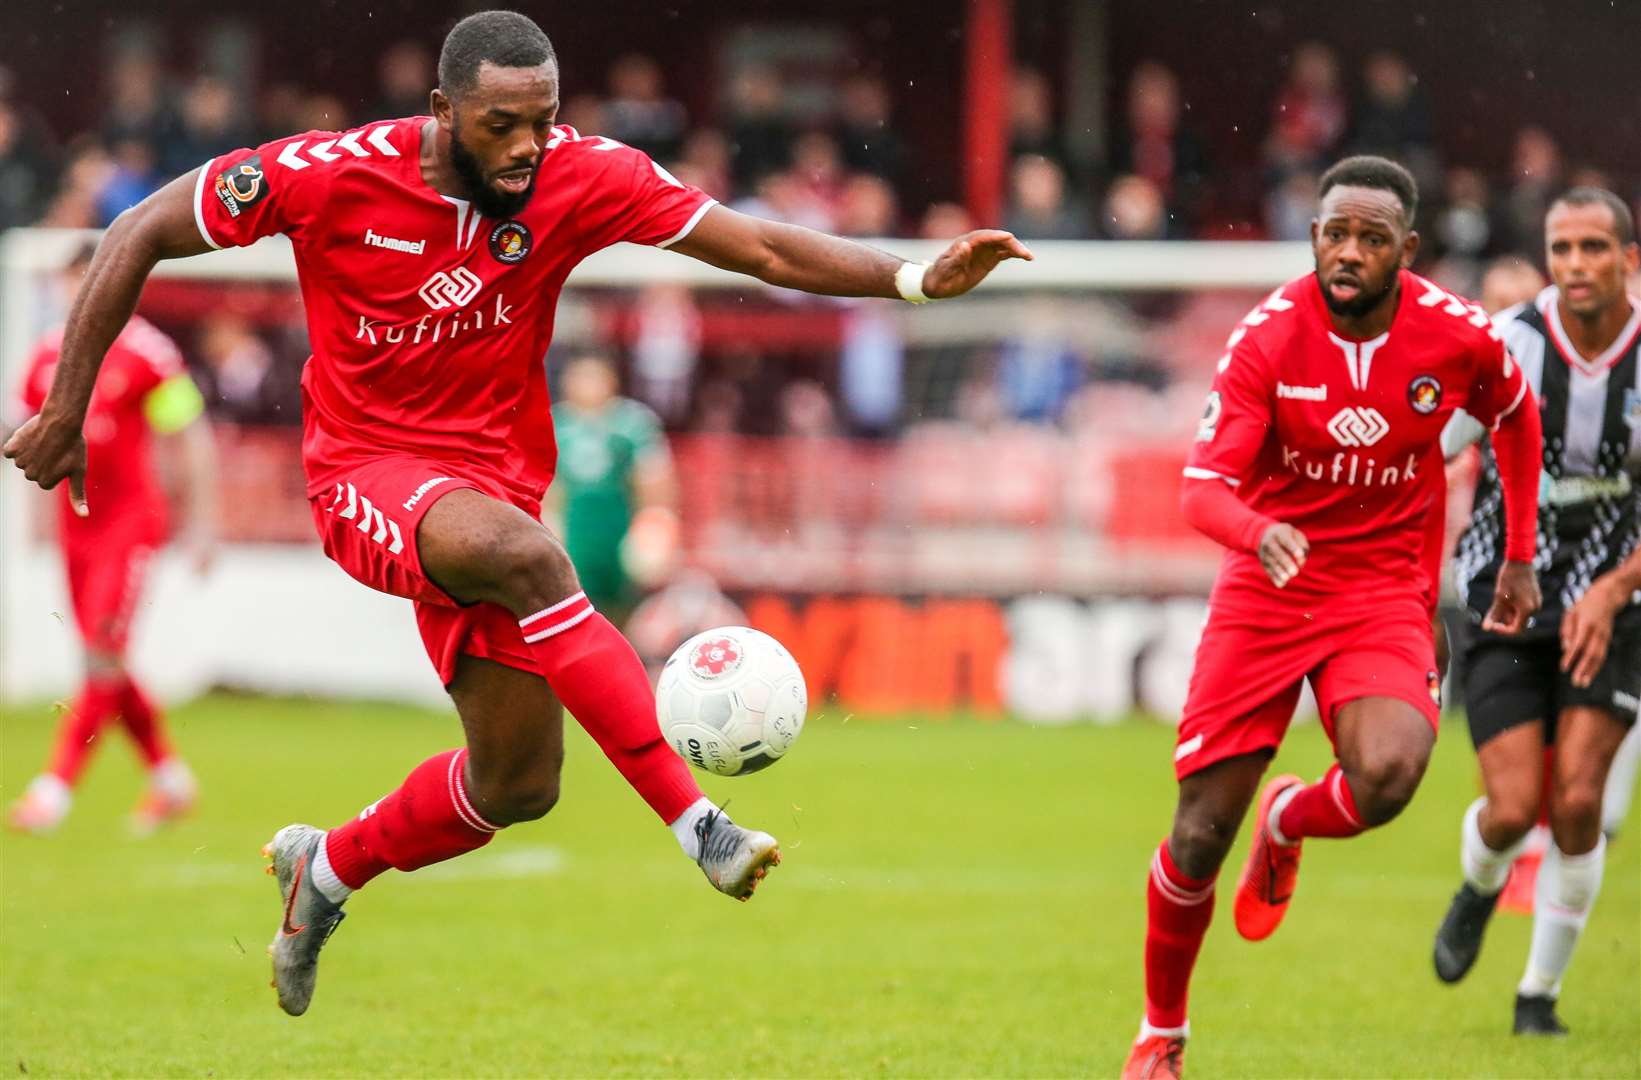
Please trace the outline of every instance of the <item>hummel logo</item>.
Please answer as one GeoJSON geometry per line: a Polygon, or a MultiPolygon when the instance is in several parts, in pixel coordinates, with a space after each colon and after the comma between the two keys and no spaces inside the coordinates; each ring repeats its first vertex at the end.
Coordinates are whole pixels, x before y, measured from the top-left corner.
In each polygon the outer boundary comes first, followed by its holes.
{"type": "Polygon", "coordinates": [[[1309,386],[1289,385],[1279,381],[1277,385],[1277,396],[1281,398],[1320,402],[1325,401],[1327,396],[1327,385],[1309,386]]]}
{"type": "Polygon", "coordinates": [[[374,246],[403,253],[419,255],[424,254],[426,240],[409,241],[386,236],[376,233],[368,227],[363,240],[367,245],[374,246]]]}
{"type": "Polygon", "coordinates": [[[1327,429],[1342,446],[1372,446],[1390,432],[1390,426],[1381,413],[1370,407],[1351,407],[1347,406],[1334,415],[1327,425],[1327,429]]]}

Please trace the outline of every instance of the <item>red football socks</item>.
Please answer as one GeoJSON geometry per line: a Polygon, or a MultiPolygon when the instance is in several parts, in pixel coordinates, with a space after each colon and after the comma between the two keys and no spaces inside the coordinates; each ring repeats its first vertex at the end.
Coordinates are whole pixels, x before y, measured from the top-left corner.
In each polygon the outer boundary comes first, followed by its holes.
{"type": "Polygon", "coordinates": [[[520,620],[520,627],[550,687],[568,712],[584,727],[623,776],[664,822],[671,823],[703,795],[684,761],[663,741],[657,724],[655,698],[647,674],[636,652],[614,626],[594,610],[584,593],[578,594],[520,620]]]}
{"type": "Polygon", "coordinates": [[[1282,837],[1291,843],[1306,837],[1343,838],[1359,835],[1365,829],[1349,786],[1339,766],[1335,763],[1319,781],[1303,788],[1290,799],[1277,818],[1277,824],[1282,837]]]}
{"type": "Polygon", "coordinates": [[[1214,909],[1214,877],[1196,879],[1185,876],[1173,863],[1165,839],[1152,860],[1147,892],[1148,922],[1145,949],[1146,1022],[1154,1028],[1175,1029],[1185,1026],[1189,980],[1214,909]]]}
{"type": "Polygon", "coordinates": [[[135,682],[128,677],[122,688],[119,706],[119,715],[123,725],[135,744],[146,766],[151,769],[170,757],[172,753],[159,712],[135,682]]]}
{"type": "Polygon", "coordinates": [[[125,680],[121,675],[113,678],[88,678],[73,706],[63,717],[59,728],[49,771],[72,788],[82,773],[100,731],[120,708],[125,680]]]}
{"type": "Polygon", "coordinates": [[[466,793],[466,749],[443,752],[417,766],[398,789],[364,810],[357,818],[328,832],[325,853],[339,881],[354,890],[390,868],[409,871],[449,859],[486,845],[500,827],[478,815],[466,793]]]}

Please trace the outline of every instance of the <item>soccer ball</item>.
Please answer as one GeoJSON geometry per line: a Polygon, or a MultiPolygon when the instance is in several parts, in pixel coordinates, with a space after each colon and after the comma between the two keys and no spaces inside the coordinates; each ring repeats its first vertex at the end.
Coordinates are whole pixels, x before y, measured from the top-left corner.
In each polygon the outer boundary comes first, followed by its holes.
{"type": "Polygon", "coordinates": [[[657,715],[662,734],[681,757],[699,769],[721,776],[742,775],[769,767],[789,750],[801,732],[807,709],[807,691],[801,670],[789,652],[774,637],[746,627],[730,626],[703,631],[683,643],[666,662],[657,687],[657,715]]]}

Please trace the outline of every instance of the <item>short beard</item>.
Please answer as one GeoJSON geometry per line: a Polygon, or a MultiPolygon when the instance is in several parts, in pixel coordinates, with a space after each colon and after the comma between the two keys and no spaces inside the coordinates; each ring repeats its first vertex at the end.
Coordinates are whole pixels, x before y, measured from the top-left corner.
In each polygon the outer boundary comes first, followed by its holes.
{"type": "Polygon", "coordinates": [[[1355,319],[1367,315],[1393,293],[1399,281],[1399,272],[1393,272],[1387,276],[1385,286],[1376,293],[1368,293],[1365,289],[1354,298],[1346,301],[1336,301],[1329,288],[1323,287],[1322,292],[1324,302],[1331,313],[1342,318],[1355,319]]]}
{"type": "Polygon", "coordinates": [[[533,173],[529,186],[518,195],[505,195],[498,192],[488,183],[478,160],[461,140],[458,129],[453,128],[450,137],[451,164],[467,193],[469,200],[477,209],[482,217],[505,220],[513,218],[523,211],[532,197],[536,186],[536,177],[533,173]]]}

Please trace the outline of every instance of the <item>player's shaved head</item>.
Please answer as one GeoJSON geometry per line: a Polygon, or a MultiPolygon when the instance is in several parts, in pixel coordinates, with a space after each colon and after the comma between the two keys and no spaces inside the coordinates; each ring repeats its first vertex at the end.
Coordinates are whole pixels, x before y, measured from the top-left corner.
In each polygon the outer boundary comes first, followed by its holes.
{"type": "Polygon", "coordinates": [[[1402,222],[1404,229],[1410,229],[1416,216],[1418,201],[1417,184],[1411,173],[1404,167],[1389,159],[1372,155],[1358,155],[1343,159],[1326,171],[1320,181],[1318,196],[1325,201],[1331,190],[1337,187],[1365,188],[1387,192],[1395,196],[1402,209],[1402,222]]]}
{"type": "Polygon", "coordinates": [[[448,97],[457,98],[477,87],[481,67],[486,63],[503,68],[538,68],[546,64],[556,65],[556,55],[549,39],[536,23],[525,15],[511,11],[494,10],[476,13],[460,20],[451,30],[443,43],[438,65],[439,87],[448,97]]]}

